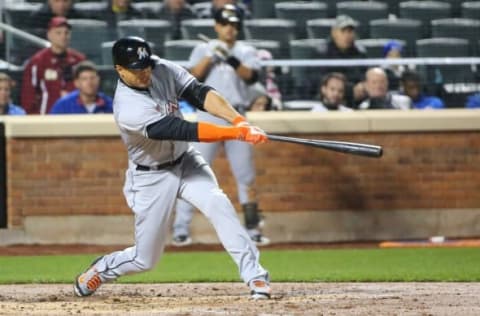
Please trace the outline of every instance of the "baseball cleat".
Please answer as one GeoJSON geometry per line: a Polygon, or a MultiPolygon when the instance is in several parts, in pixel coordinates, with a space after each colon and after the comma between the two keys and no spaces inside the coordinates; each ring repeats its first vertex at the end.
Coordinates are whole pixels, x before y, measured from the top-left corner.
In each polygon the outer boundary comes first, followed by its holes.
{"type": "Polygon", "coordinates": [[[86,271],[78,276],[75,281],[74,288],[74,292],[76,296],[82,297],[89,296],[93,294],[100,286],[104,281],[101,277],[97,270],[95,266],[98,261],[104,257],[99,257],[94,261],[86,271]]]}
{"type": "Polygon", "coordinates": [[[265,246],[270,244],[270,239],[266,237],[261,234],[251,235],[251,240],[258,246],[265,246]]]}
{"type": "Polygon", "coordinates": [[[259,299],[270,299],[271,297],[271,289],[268,283],[264,280],[252,280],[249,284],[249,286],[251,290],[251,297],[256,300],[259,299]]]}
{"type": "Polygon", "coordinates": [[[192,244],[192,239],[187,235],[180,235],[173,238],[172,243],[174,246],[179,247],[187,246],[191,244],[192,244]]]}

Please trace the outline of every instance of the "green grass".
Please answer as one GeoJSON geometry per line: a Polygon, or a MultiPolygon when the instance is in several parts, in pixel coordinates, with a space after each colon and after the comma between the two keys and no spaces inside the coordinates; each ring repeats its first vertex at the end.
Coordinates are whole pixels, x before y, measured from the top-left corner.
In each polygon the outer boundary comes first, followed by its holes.
{"type": "MultiPolygon", "coordinates": [[[[390,282],[395,281],[480,281],[480,250],[476,248],[435,248],[433,249],[349,249],[327,250],[287,250],[278,251],[268,250],[262,251],[261,262],[270,272],[273,281],[315,282],[320,281],[338,282],[363,281],[390,282]]],[[[208,282],[239,281],[237,269],[228,255],[224,252],[190,252],[186,253],[166,253],[157,268],[149,272],[121,278],[120,282],[136,283],[141,282],[155,283],[160,282],[208,282]]],[[[70,283],[78,273],[85,269],[96,256],[92,255],[73,255],[71,256],[26,256],[0,257],[0,283],[70,283]]]]}

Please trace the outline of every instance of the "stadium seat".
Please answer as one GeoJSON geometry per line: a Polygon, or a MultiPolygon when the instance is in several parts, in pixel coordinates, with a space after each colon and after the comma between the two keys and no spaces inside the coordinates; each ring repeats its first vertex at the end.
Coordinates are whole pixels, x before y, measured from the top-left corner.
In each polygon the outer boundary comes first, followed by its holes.
{"type": "Polygon", "coordinates": [[[252,9],[252,13],[254,18],[274,18],[275,16],[275,3],[282,2],[288,2],[292,0],[252,0],[252,5],[251,3],[252,9]]]}
{"type": "Polygon", "coordinates": [[[327,16],[330,18],[335,18],[337,14],[337,3],[345,1],[346,0],[321,0],[326,3],[328,7],[327,10],[327,16]]]}
{"type": "Polygon", "coordinates": [[[436,1],[408,1],[404,2],[401,2],[399,6],[399,13],[401,18],[406,18],[418,20],[422,22],[423,33],[423,37],[427,38],[431,36],[430,21],[434,19],[438,19],[447,18],[451,17],[451,6],[449,3],[436,1]]]}
{"type": "Polygon", "coordinates": [[[73,6],[75,10],[76,10],[81,13],[86,17],[93,19],[101,19],[102,17],[103,11],[108,7],[108,3],[104,2],[94,1],[89,1],[87,2],[74,2],[73,6]]]}
{"type": "Polygon", "coordinates": [[[192,51],[195,46],[203,42],[200,40],[173,40],[164,42],[165,52],[165,58],[171,60],[177,60],[182,61],[189,60],[190,55],[192,51]]]}
{"type": "Polygon", "coordinates": [[[282,56],[281,51],[280,43],[278,41],[266,40],[242,40],[238,42],[242,42],[245,43],[254,47],[258,50],[263,49],[268,50],[272,55],[273,59],[279,59],[280,56],[282,56]]]}
{"type": "Polygon", "coordinates": [[[452,18],[450,19],[440,19],[431,21],[432,29],[432,37],[438,37],[461,38],[468,39],[470,43],[470,52],[474,57],[478,52],[476,43],[479,37],[480,31],[480,21],[471,19],[457,18],[452,18]]]}
{"type": "Polygon", "coordinates": [[[319,101],[311,100],[291,100],[289,101],[285,101],[283,105],[284,106],[283,110],[288,111],[309,111],[316,105],[320,103],[319,101]]]}
{"type": "Polygon", "coordinates": [[[6,23],[10,25],[24,30],[28,28],[28,23],[31,14],[35,11],[39,10],[42,5],[41,3],[37,3],[19,2],[20,3],[10,4],[4,7],[3,10],[6,23]]]}
{"type": "Polygon", "coordinates": [[[118,29],[120,37],[130,35],[134,35],[139,36],[144,38],[148,41],[156,44],[155,53],[159,55],[159,56],[163,56],[164,52],[164,48],[163,43],[168,40],[170,40],[171,29],[171,25],[168,21],[162,20],[138,19],[133,19],[131,20],[120,21],[118,24],[118,29]]]}
{"type": "Polygon", "coordinates": [[[461,16],[464,18],[472,19],[476,19],[480,20],[480,1],[471,1],[467,2],[463,2],[461,8],[462,11],[461,16]]]}
{"type": "Polygon", "coordinates": [[[369,30],[369,21],[376,19],[386,19],[388,16],[388,7],[386,3],[379,2],[373,1],[348,1],[337,3],[337,15],[347,15],[359,22],[360,24],[357,30],[357,36],[360,38],[368,38],[369,30]]]}
{"type": "Polygon", "coordinates": [[[99,74],[101,79],[100,84],[100,91],[101,91],[107,95],[112,96],[114,95],[118,79],[118,75],[113,67],[99,67],[99,74]]]}
{"type": "Polygon", "coordinates": [[[307,36],[306,27],[306,21],[310,19],[321,18],[327,18],[327,4],[320,2],[303,2],[293,1],[291,2],[286,2],[276,3],[275,6],[276,17],[282,19],[288,19],[296,21],[296,38],[304,38],[307,36]]]}
{"type": "MultiPolygon", "coordinates": [[[[16,3],[7,5],[3,10],[5,21],[5,23],[30,33],[32,33],[45,38],[46,33],[44,31],[40,34],[31,28],[27,23],[29,20],[32,13],[40,8],[43,5],[39,3],[16,3]]],[[[8,52],[7,56],[8,60],[7,61],[17,65],[21,64],[28,58],[41,48],[29,43],[22,39],[11,35],[11,33],[5,33],[5,47],[8,52]]]]}
{"type": "Polygon", "coordinates": [[[388,10],[389,14],[393,15],[398,16],[399,10],[399,2],[400,4],[401,0],[381,0],[380,2],[386,3],[388,7],[388,10]]]}
{"type": "Polygon", "coordinates": [[[88,59],[98,64],[102,63],[101,48],[102,43],[108,40],[108,33],[107,22],[91,19],[69,19],[69,23],[72,25],[71,36],[71,47],[85,54],[88,59]]]}
{"type": "Polygon", "coordinates": [[[309,20],[306,22],[307,28],[307,32],[308,38],[325,38],[329,37],[331,33],[331,29],[335,22],[334,18],[331,19],[329,18],[325,19],[315,19],[309,20]]]}
{"type": "Polygon", "coordinates": [[[191,6],[193,11],[195,15],[199,16],[200,12],[210,9],[212,5],[212,2],[210,1],[205,1],[207,2],[202,2],[196,3],[191,6]]]}
{"type": "Polygon", "coordinates": [[[214,25],[215,23],[213,19],[189,19],[181,21],[181,30],[183,39],[198,40],[198,34],[203,34],[210,38],[217,38],[217,35],[214,30],[214,25]]]}
{"type": "MultiPolygon", "coordinates": [[[[385,45],[386,44],[393,39],[380,39],[376,38],[374,39],[360,39],[356,41],[357,44],[365,48],[367,54],[367,58],[383,58],[383,49],[385,45]]],[[[405,47],[406,47],[406,42],[403,40],[394,39],[399,42],[405,47]]]]}
{"type": "Polygon", "coordinates": [[[461,5],[463,1],[464,0],[440,0],[438,1],[446,2],[450,4],[451,4],[451,8],[452,16],[455,17],[460,17],[461,15],[461,5]]]}
{"type": "Polygon", "coordinates": [[[315,59],[321,57],[320,52],[326,50],[320,47],[326,47],[327,43],[327,39],[300,39],[298,40],[293,40],[289,42],[290,56],[293,59],[315,59]]]}
{"type": "Polygon", "coordinates": [[[112,48],[115,41],[109,41],[107,42],[103,42],[101,46],[102,63],[100,64],[105,65],[111,65],[113,64],[112,57],[112,48]]]}
{"type": "Polygon", "coordinates": [[[407,19],[399,19],[393,20],[382,19],[370,21],[370,38],[388,38],[399,39],[405,41],[407,45],[406,56],[414,56],[415,52],[415,41],[421,38],[422,22],[417,20],[407,19]]]}
{"type": "Polygon", "coordinates": [[[469,51],[469,42],[467,39],[455,38],[430,38],[428,39],[421,39],[416,41],[417,53],[417,57],[466,57],[470,56],[469,51]]]}
{"type": "Polygon", "coordinates": [[[290,20],[278,19],[253,19],[251,20],[246,20],[244,23],[245,33],[246,39],[250,40],[253,39],[272,40],[280,42],[281,52],[281,57],[288,57],[288,48],[289,42],[295,38],[295,22],[290,20]]]}
{"type": "Polygon", "coordinates": [[[152,1],[148,1],[136,2],[134,1],[131,3],[132,7],[133,7],[141,12],[145,18],[154,19],[158,17],[158,13],[159,13],[163,6],[163,3],[159,1],[157,2],[152,1]]]}
{"type": "MultiPolygon", "coordinates": [[[[467,39],[451,38],[432,38],[426,39],[417,40],[417,57],[464,57],[469,56],[469,42],[467,39]]],[[[428,65],[418,67],[420,72],[422,72],[426,80],[430,85],[450,83],[469,83],[474,82],[475,77],[474,72],[469,65],[428,65]]]]}
{"type": "MultiPolygon", "coordinates": [[[[326,50],[327,43],[327,39],[301,39],[299,40],[294,40],[290,41],[289,45],[290,51],[290,55],[292,59],[316,59],[322,57],[320,52],[326,50]]],[[[292,67],[291,72],[291,76],[294,81],[295,88],[299,90],[303,88],[310,79],[312,77],[307,73],[312,72],[318,72],[318,68],[304,67],[292,67]]]]}

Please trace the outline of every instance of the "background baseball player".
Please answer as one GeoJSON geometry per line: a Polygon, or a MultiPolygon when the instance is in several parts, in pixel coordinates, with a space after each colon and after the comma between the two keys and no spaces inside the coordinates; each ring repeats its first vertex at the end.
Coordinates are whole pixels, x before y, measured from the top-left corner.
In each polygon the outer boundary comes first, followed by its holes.
{"type": "Polygon", "coordinates": [[[74,287],[77,296],[87,296],[93,294],[103,282],[114,280],[123,275],[150,270],[155,266],[163,252],[168,230],[170,216],[177,198],[187,201],[199,209],[212,223],[220,240],[237,265],[242,279],[250,287],[253,298],[270,298],[270,291],[268,273],[259,263],[258,250],[241,224],[230,201],[219,187],[212,170],[199,153],[190,146],[189,142],[211,142],[237,139],[254,144],[267,141],[266,135],[260,128],[249,125],[245,120],[223,97],[210,87],[200,83],[183,68],[165,60],[152,56],[150,47],[144,40],[136,37],[128,37],[117,40],[112,49],[114,65],[119,77],[114,97],[114,116],[122,138],[128,150],[129,164],[126,174],[124,193],[127,203],[135,215],[135,245],[126,249],[108,254],[99,258],[83,273],[77,277],[74,287]],[[221,126],[204,122],[195,123],[184,120],[178,106],[178,98],[184,98],[200,110],[210,112],[235,125],[221,126]]]}
{"type": "MultiPolygon", "coordinates": [[[[190,71],[197,78],[218,91],[242,114],[250,104],[253,96],[248,86],[257,81],[260,65],[255,48],[236,41],[241,20],[236,6],[229,4],[224,6],[215,12],[215,29],[219,38],[206,43],[202,43],[195,47],[190,57],[190,71]]],[[[261,221],[258,210],[256,192],[254,184],[255,178],[255,170],[252,144],[233,140],[220,143],[197,143],[193,146],[201,153],[207,162],[211,164],[220,147],[223,146],[237,184],[238,198],[244,213],[246,227],[251,239],[259,245],[265,245],[270,242],[261,232],[259,228],[261,221]]],[[[191,243],[189,228],[193,214],[193,207],[179,199],[173,230],[173,244],[179,246],[191,243]]],[[[221,125],[228,125],[227,121],[204,112],[198,112],[198,120],[205,121],[221,125]]]]}

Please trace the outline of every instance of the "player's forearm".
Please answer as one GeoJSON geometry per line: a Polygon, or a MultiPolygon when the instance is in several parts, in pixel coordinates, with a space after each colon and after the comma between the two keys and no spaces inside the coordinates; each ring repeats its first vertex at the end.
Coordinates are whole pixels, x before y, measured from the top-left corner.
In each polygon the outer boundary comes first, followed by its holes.
{"type": "Polygon", "coordinates": [[[208,112],[227,121],[231,123],[241,115],[228,103],[228,101],[214,90],[211,90],[207,93],[204,105],[204,109],[208,112]]]}
{"type": "Polygon", "coordinates": [[[236,72],[241,79],[250,84],[251,84],[257,81],[258,77],[257,72],[249,68],[242,65],[240,65],[236,70],[236,72]]]}
{"type": "Polygon", "coordinates": [[[199,80],[203,80],[207,74],[211,66],[212,60],[211,62],[211,57],[205,57],[197,64],[191,68],[190,69],[190,73],[199,80]]]}
{"type": "Polygon", "coordinates": [[[242,63],[241,64],[240,60],[233,56],[231,56],[225,61],[231,66],[234,68],[237,74],[241,79],[250,84],[255,83],[258,79],[258,74],[255,70],[248,67],[242,63]]]}
{"type": "Polygon", "coordinates": [[[231,126],[224,126],[203,122],[190,122],[174,116],[167,116],[162,119],[149,125],[146,130],[148,138],[159,140],[170,140],[194,142],[210,142],[240,139],[246,132],[239,127],[231,126]]]}

